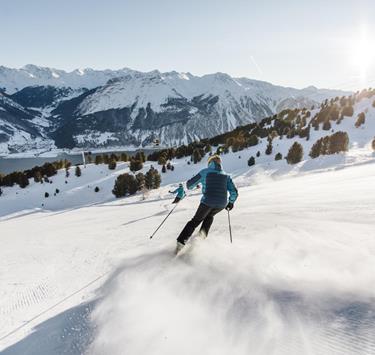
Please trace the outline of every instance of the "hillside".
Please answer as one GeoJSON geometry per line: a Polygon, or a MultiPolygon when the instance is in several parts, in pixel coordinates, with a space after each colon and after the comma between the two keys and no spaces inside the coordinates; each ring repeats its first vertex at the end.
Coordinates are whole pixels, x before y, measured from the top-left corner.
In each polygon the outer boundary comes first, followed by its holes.
{"type": "MultiPolygon", "coordinates": [[[[42,133],[38,124],[33,128],[41,134],[47,132],[46,144],[50,149],[65,148],[135,147],[151,146],[156,139],[166,146],[176,146],[189,143],[199,139],[212,137],[279,112],[286,108],[301,108],[319,104],[326,99],[351,93],[341,91],[320,89],[309,87],[302,90],[274,85],[269,83],[245,78],[235,78],[223,73],[219,73],[197,76],[187,73],[150,71],[145,73],[128,69],[113,71],[76,70],[69,73],[60,70],[29,65],[19,69],[0,67],[0,86],[13,101],[25,109],[32,109],[35,114],[45,119],[46,127],[42,133]]],[[[30,146],[14,145],[10,137],[4,141],[0,154],[6,154],[12,151],[30,150],[30,146]]]]}
{"type": "Polygon", "coordinates": [[[251,353],[283,355],[318,354],[368,355],[375,351],[374,324],[374,260],[375,166],[374,140],[375,124],[374,90],[365,90],[350,97],[333,99],[312,110],[289,110],[208,140],[152,154],[148,157],[165,164],[167,154],[175,154],[169,162],[175,167],[164,174],[157,161],[146,161],[141,171],[146,172],[152,164],[162,173],[161,188],[116,199],[111,192],[118,174],[129,173],[129,162],[117,162],[116,170],[109,170],[106,164],[88,164],[77,178],[72,167],[68,178],[63,168],[42,184],[30,180],[25,188],[3,186],[0,198],[0,226],[5,247],[0,250],[0,313],[3,320],[0,325],[0,350],[2,355],[26,353],[31,355],[80,354],[187,354],[203,352],[208,354],[251,353]],[[187,253],[173,260],[174,240],[186,222],[193,215],[200,198],[200,190],[190,191],[152,241],[149,236],[171,209],[172,196],[168,191],[206,166],[206,157],[201,157],[208,146],[221,153],[224,169],[231,173],[239,190],[239,198],[231,214],[234,244],[229,242],[226,212],[218,214],[207,240],[194,239],[187,253]],[[284,158],[294,143],[299,143],[303,150],[300,163],[290,164],[284,158]],[[348,138],[347,146],[326,137],[344,131],[348,138]],[[312,146],[319,147],[312,152],[323,154],[312,158],[310,154],[312,146]],[[248,167],[248,159],[253,156],[256,164],[248,167]],[[348,150],[331,154],[338,146],[348,150]],[[272,153],[264,154],[271,141],[272,153]],[[277,153],[282,153],[282,159],[275,160],[277,153]],[[254,144],[254,134],[259,142],[254,144]]]}
{"type": "MultiPolygon", "coordinates": [[[[201,163],[187,167],[183,160],[175,163],[175,172],[165,175],[163,187],[150,193],[145,201],[140,195],[114,200],[108,193],[115,175],[127,169],[123,166],[110,174],[105,166],[88,166],[79,178],[71,176],[67,188],[55,197],[51,196],[43,209],[27,202],[39,198],[44,191],[41,184],[32,184],[15,196],[8,190],[0,197],[2,242],[7,247],[0,250],[0,293],[0,350],[3,355],[19,354],[38,355],[70,354],[77,355],[86,351],[91,354],[187,354],[204,352],[208,354],[249,353],[287,355],[315,353],[321,354],[368,355],[375,349],[373,292],[374,247],[374,186],[375,170],[374,159],[369,152],[366,161],[353,151],[352,156],[318,157],[319,174],[305,174],[309,163],[304,162],[290,170],[284,161],[259,163],[254,167],[245,169],[243,159],[238,159],[238,153],[223,155],[224,166],[234,174],[240,197],[231,214],[234,240],[230,245],[226,213],[218,214],[208,240],[196,240],[191,250],[180,259],[172,260],[172,253],[176,237],[187,219],[191,218],[199,201],[199,191],[194,191],[181,203],[157,236],[151,242],[148,237],[168,212],[172,198],[168,192],[171,182],[183,180],[205,164],[201,163]],[[18,197],[23,201],[16,210],[11,207],[18,197]],[[101,192],[95,194],[92,186],[101,186],[101,192]],[[340,169],[346,164],[352,165],[356,159],[357,165],[340,169]]],[[[58,174],[51,186],[63,188],[63,177],[58,174]]]]}

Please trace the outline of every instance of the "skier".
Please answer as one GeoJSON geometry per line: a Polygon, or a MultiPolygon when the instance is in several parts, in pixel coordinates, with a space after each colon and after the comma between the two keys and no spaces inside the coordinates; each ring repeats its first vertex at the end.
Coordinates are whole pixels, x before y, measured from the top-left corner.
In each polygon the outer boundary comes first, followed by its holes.
{"type": "Polygon", "coordinates": [[[208,158],[208,167],[202,170],[196,175],[185,183],[190,191],[200,183],[202,186],[202,190],[203,196],[200,204],[194,216],[186,225],[177,239],[176,254],[182,249],[187,241],[191,236],[196,228],[202,223],[200,231],[200,235],[205,238],[207,235],[211,226],[215,215],[224,209],[224,208],[229,211],[233,209],[236,200],[238,196],[238,192],[230,176],[225,173],[222,169],[221,163],[221,159],[219,155],[214,155],[208,158]],[[228,199],[228,191],[229,193],[229,202],[228,199]]]}
{"type": "Polygon", "coordinates": [[[177,194],[172,204],[176,204],[177,203],[181,200],[186,196],[185,189],[184,191],[183,185],[184,184],[180,183],[178,188],[177,189],[173,191],[169,191],[169,193],[176,194],[177,194]]]}

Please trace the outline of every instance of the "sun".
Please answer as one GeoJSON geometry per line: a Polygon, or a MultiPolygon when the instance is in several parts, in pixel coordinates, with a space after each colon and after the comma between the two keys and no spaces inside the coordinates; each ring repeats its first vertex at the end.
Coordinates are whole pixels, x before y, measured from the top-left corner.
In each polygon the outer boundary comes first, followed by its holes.
{"type": "Polygon", "coordinates": [[[365,80],[372,66],[374,66],[375,56],[375,40],[368,35],[366,28],[362,28],[361,32],[355,41],[351,49],[351,59],[352,65],[356,68],[361,79],[365,80]]]}

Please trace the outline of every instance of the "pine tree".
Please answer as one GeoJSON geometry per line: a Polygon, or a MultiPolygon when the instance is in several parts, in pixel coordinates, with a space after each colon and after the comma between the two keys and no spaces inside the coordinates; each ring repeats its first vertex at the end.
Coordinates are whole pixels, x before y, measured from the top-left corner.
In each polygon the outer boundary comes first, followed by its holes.
{"type": "Polygon", "coordinates": [[[49,193],[47,192],[45,192],[45,196],[44,194],[45,198],[47,198],[49,197],[49,193]]]}
{"type": "Polygon", "coordinates": [[[366,113],[362,112],[358,115],[356,122],[355,123],[355,127],[357,128],[361,126],[361,125],[365,123],[365,114],[366,113]]]}
{"type": "Polygon", "coordinates": [[[156,170],[155,169],[154,178],[154,183],[153,187],[154,189],[158,189],[160,187],[161,181],[161,177],[158,171],[156,170]]]}
{"type": "Polygon", "coordinates": [[[258,152],[257,150],[256,157],[260,157],[261,154],[259,150],[258,152]]]}
{"type": "Polygon", "coordinates": [[[95,158],[95,163],[96,165],[103,164],[103,159],[102,155],[96,155],[95,158]]]}
{"type": "Polygon", "coordinates": [[[41,173],[38,169],[34,174],[34,182],[39,183],[43,181],[43,178],[41,173]]]}
{"type": "Polygon", "coordinates": [[[3,193],[3,192],[0,186],[0,197],[3,193]]]}
{"type": "Polygon", "coordinates": [[[272,144],[272,140],[269,140],[266,148],[265,154],[268,155],[272,154],[272,148],[273,150],[272,144]]]}
{"type": "Polygon", "coordinates": [[[135,176],[137,183],[137,187],[138,191],[143,189],[145,185],[145,175],[143,173],[139,173],[135,176]]]}
{"type": "Polygon", "coordinates": [[[322,129],[325,130],[330,130],[331,128],[331,124],[329,120],[325,120],[323,124],[323,125],[322,129]]]}
{"type": "Polygon", "coordinates": [[[347,106],[343,107],[342,112],[341,111],[342,116],[352,117],[354,113],[354,109],[352,105],[348,104],[347,106]]]}
{"type": "Polygon", "coordinates": [[[258,144],[259,143],[259,139],[258,139],[257,135],[254,134],[250,135],[250,136],[247,141],[247,144],[250,148],[250,146],[254,146],[258,144]]]}
{"type": "Polygon", "coordinates": [[[75,176],[80,177],[82,173],[81,174],[81,170],[79,166],[77,164],[75,171],[75,176]]]}
{"type": "Polygon", "coordinates": [[[196,149],[193,151],[192,160],[194,163],[195,164],[201,161],[202,159],[201,153],[200,153],[199,149],[196,149]]]}
{"type": "Polygon", "coordinates": [[[19,173],[18,176],[17,182],[20,187],[23,188],[24,188],[29,185],[29,181],[26,175],[26,174],[23,173],[19,173]]]}
{"type": "Polygon", "coordinates": [[[143,167],[143,162],[139,160],[136,160],[132,158],[130,161],[130,166],[129,164],[130,171],[135,172],[141,170],[143,167]]]}
{"type": "Polygon", "coordinates": [[[373,140],[372,139],[372,144],[371,145],[373,150],[375,151],[375,136],[373,140]]]}
{"type": "Polygon", "coordinates": [[[122,154],[121,152],[120,160],[123,162],[127,162],[129,160],[129,156],[124,152],[122,154]]]}
{"type": "Polygon", "coordinates": [[[103,154],[102,158],[104,163],[104,164],[108,164],[110,160],[109,156],[107,154],[103,154]]]}
{"type": "Polygon", "coordinates": [[[150,190],[152,189],[156,189],[160,187],[161,179],[161,177],[159,173],[156,169],[151,166],[151,167],[145,176],[145,187],[150,190]]]}
{"type": "Polygon", "coordinates": [[[296,164],[300,162],[302,160],[303,156],[303,149],[302,145],[295,141],[289,150],[286,159],[289,165],[290,164],[296,164]]]}
{"type": "Polygon", "coordinates": [[[275,157],[275,161],[281,160],[282,159],[282,155],[280,152],[276,154],[275,157]]]}
{"type": "Polygon", "coordinates": [[[347,133],[345,132],[339,131],[330,136],[329,139],[328,151],[327,154],[336,154],[336,153],[348,151],[349,145],[349,137],[347,133]]]}
{"type": "Polygon", "coordinates": [[[110,160],[110,162],[108,164],[108,169],[111,170],[115,170],[117,165],[116,160],[110,160]]]}
{"type": "Polygon", "coordinates": [[[114,153],[111,153],[110,157],[110,161],[109,163],[110,165],[111,161],[113,161],[117,162],[119,160],[118,156],[114,153]]]}
{"type": "Polygon", "coordinates": [[[146,157],[144,152],[142,151],[138,151],[135,155],[134,159],[137,160],[141,161],[143,164],[146,160],[146,157]]]}
{"type": "Polygon", "coordinates": [[[99,187],[97,185],[94,190],[96,193],[100,191],[99,187]]]}
{"type": "Polygon", "coordinates": [[[312,159],[319,157],[321,153],[322,143],[322,139],[320,139],[316,141],[311,148],[309,155],[312,159]]]}
{"type": "Polygon", "coordinates": [[[112,192],[117,198],[126,196],[127,194],[131,195],[137,192],[138,187],[136,178],[131,174],[125,173],[120,175],[119,175],[116,180],[112,192]]]}
{"type": "Polygon", "coordinates": [[[255,165],[255,159],[252,155],[248,160],[248,166],[252,166],[255,165]]]}
{"type": "Polygon", "coordinates": [[[162,167],[162,173],[166,173],[167,171],[166,167],[164,164],[162,167]]]}

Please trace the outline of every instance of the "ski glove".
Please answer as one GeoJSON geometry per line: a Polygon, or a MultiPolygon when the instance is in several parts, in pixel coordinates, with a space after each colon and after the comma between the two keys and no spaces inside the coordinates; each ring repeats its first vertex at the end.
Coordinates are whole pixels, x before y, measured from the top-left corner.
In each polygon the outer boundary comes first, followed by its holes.
{"type": "Polygon", "coordinates": [[[234,205],[232,202],[229,202],[226,207],[225,209],[228,211],[231,211],[233,209],[234,205]]]}

